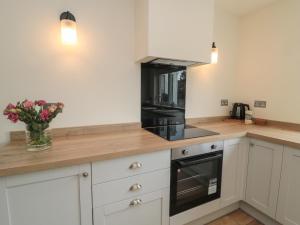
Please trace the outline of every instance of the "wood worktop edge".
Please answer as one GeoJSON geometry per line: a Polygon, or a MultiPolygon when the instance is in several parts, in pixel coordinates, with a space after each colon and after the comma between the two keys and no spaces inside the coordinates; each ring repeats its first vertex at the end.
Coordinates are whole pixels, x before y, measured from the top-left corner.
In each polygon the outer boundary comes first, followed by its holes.
{"type": "Polygon", "coordinates": [[[199,127],[212,130],[222,128],[223,130],[220,135],[197,138],[175,141],[167,141],[151,133],[142,130],[139,123],[130,124],[129,126],[121,125],[121,131],[118,125],[108,131],[104,131],[105,126],[95,126],[95,130],[90,134],[89,132],[82,132],[80,127],[74,129],[75,134],[83,134],[82,138],[78,135],[74,138],[70,132],[65,130],[61,130],[62,134],[67,134],[67,138],[57,146],[53,152],[49,152],[49,160],[48,153],[40,153],[44,154],[41,161],[38,160],[38,155],[27,156],[26,149],[22,150],[18,148],[18,144],[10,145],[0,156],[0,177],[20,174],[58,168],[75,165],[130,156],[133,155],[150,153],[157,151],[197,144],[223,140],[245,137],[253,138],[277,144],[286,145],[291,147],[300,149],[300,132],[289,130],[284,130],[280,128],[264,126],[257,126],[253,125],[247,126],[237,121],[228,121],[226,122],[214,122],[203,125],[199,124],[199,127]],[[122,140],[120,140],[119,145],[109,147],[109,143],[114,144],[115,140],[118,140],[120,133],[122,136],[122,140]],[[132,145],[127,139],[133,140],[140,144],[132,145]],[[76,150],[77,143],[81,143],[76,150]],[[85,149],[88,143],[88,150],[85,149]],[[124,142],[126,146],[121,146],[124,142]],[[118,133],[114,133],[117,129],[118,133]],[[286,132],[283,136],[282,132],[286,132]],[[76,152],[74,155],[74,149],[76,152]]]}

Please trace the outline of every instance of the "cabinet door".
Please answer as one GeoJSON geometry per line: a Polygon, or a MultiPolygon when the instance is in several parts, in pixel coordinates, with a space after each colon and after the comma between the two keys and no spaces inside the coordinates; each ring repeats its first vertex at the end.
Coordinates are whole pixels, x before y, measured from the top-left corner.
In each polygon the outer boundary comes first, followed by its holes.
{"type": "Polygon", "coordinates": [[[9,177],[4,177],[0,179],[0,211],[1,225],[92,225],[92,214],[90,165],[77,166],[34,173],[9,177]]]}
{"type": "Polygon", "coordinates": [[[223,169],[222,175],[221,206],[224,207],[241,200],[244,198],[244,194],[246,179],[246,175],[248,159],[248,154],[249,148],[248,139],[241,138],[243,139],[237,139],[225,140],[224,143],[223,169]]]}
{"type": "Polygon", "coordinates": [[[276,217],[278,221],[285,225],[300,225],[300,196],[299,192],[300,188],[300,150],[291,148],[285,147],[284,154],[280,187],[278,204],[276,217]]]}
{"type": "Polygon", "coordinates": [[[108,205],[94,209],[94,225],[119,225],[123,224],[138,225],[169,225],[169,188],[163,190],[143,195],[133,199],[130,199],[108,205]],[[136,205],[134,205],[134,201],[136,201],[136,205]]]}
{"type": "Polygon", "coordinates": [[[251,140],[249,156],[248,176],[247,183],[246,198],[246,202],[267,215],[273,218],[275,218],[279,187],[281,170],[282,162],[283,146],[264,142],[255,140],[251,140]]]}

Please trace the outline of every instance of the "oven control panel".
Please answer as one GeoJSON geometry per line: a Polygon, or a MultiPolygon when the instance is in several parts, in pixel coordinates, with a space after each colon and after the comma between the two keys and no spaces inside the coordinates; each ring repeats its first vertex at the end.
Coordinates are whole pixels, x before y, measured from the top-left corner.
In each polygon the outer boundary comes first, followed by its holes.
{"type": "Polygon", "coordinates": [[[198,144],[185,147],[177,148],[172,149],[172,160],[173,160],[190,157],[193,156],[204,154],[212,152],[220,151],[224,149],[224,142],[222,141],[216,141],[218,142],[206,143],[198,144]]]}

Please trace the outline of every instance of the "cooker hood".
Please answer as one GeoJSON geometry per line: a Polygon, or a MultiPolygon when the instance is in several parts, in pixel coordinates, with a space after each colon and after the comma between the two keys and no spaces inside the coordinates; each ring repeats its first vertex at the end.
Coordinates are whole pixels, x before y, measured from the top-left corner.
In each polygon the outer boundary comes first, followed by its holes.
{"type": "Polygon", "coordinates": [[[212,49],[215,7],[214,0],[189,0],[188,2],[180,0],[135,0],[135,62],[140,63],[157,63],[178,66],[187,66],[202,65],[211,63],[211,55],[212,49]]]}
{"type": "Polygon", "coordinates": [[[206,64],[207,63],[202,63],[193,61],[181,60],[170,59],[162,58],[157,58],[152,60],[148,63],[157,64],[173,65],[178,66],[184,66],[186,67],[200,65],[206,64]]]}

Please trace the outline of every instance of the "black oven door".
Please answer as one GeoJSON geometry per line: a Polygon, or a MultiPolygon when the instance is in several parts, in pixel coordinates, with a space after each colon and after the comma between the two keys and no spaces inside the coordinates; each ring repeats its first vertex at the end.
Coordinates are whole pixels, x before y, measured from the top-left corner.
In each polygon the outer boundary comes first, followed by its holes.
{"type": "Polygon", "coordinates": [[[217,151],[219,152],[209,153],[202,155],[183,159],[173,160],[171,167],[171,182],[170,205],[170,216],[171,216],[200,205],[207,202],[220,198],[221,190],[222,165],[223,159],[223,151],[217,151]]]}

